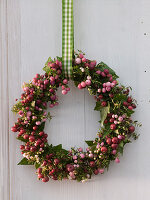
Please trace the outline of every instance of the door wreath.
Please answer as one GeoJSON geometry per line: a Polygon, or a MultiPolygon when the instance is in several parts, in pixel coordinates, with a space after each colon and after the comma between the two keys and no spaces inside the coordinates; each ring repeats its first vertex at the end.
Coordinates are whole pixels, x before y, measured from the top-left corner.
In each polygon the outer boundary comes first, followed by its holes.
{"type": "Polygon", "coordinates": [[[138,137],[135,131],[135,126],[138,125],[137,121],[133,121],[131,117],[136,107],[136,100],[132,98],[129,94],[130,87],[125,87],[117,82],[118,77],[115,72],[104,63],[102,62],[98,64],[95,60],[88,60],[81,51],[72,54],[73,48],[73,0],[62,0],[63,10],[63,45],[62,57],[57,57],[53,61],[50,57],[44,66],[45,75],[36,74],[32,81],[23,84],[23,91],[21,97],[13,107],[12,111],[20,115],[17,121],[11,129],[14,132],[18,132],[17,139],[25,143],[19,147],[24,158],[17,164],[22,165],[34,165],[37,170],[37,176],[44,182],[48,182],[50,177],[54,180],[59,180],[68,179],[80,181],[84,181],[91,178],[92,174],[103,174],[105,169],[109,167],[110,161],[120,162],[119,157],[123,152],[125,144],[131,142],[131,138],[136,139],[138,137]],[[51,119],[51,115],[46,110],[48,106],[51,108],[58,105],[58,98],[56,94],[57,89],[61,87],[63,95],[66,95],[70,90],[68,83],[69,79],[73,80],[76,87],[81,90],[88,89],[90,95],[94,96],[96,103],[94,110],[100,111],[101,117],[100,123],[101,127],[96,138],[92,141],[85,141],[88,146],[84,152],[81,147],[68,150],[64,149],[61,144],[56,146],[49,144],[47,139],[48,135],[44,132],[44,127],[47,119],[51,119]]]}

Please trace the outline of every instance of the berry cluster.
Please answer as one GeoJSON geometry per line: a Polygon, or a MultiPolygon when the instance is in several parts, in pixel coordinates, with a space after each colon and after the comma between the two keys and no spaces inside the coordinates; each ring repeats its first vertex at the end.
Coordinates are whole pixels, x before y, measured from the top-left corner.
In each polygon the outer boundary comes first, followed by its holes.
{"type": "Polygon", "coordinates": [[[61,58],[53,59],[49,58],[43,69],[46,73],[43,75],[36,74],[32,81],[23,84],[23,92],[20,99],[13,107],[13,112],[18,113],[19,117],[17,121],[11,129],[14,132],[18,132],[17,139],[25,143],[19,147],[24,158],[20,161],[19,165],[30,164],[35,165],[37,176],[44,182],[48,182],[50,177],[54,180],[71,179],[71,180],[84,181],[91,178],[92,174],[100,174],[104,173],[104,169],[108,167],[111,160],[115,160],[116,164],[120,162],[119,157],[120,153],[123,153],[123,149],[125,144],[130,142],[130,138],[132,137],[136,140],[135,128],[136,122],[131,120],[131,115],[133,114],[136,107],[136,102],[129,94],[129,89],[118,85],[117,79],[118,77],[114,71],[105,64],[103,63],[98,64],[94,61],[87,59],[83,53],[80,52],[74,55],[73,68],[71,78],[79,89],[87,88],[90,94],[94,96],[96,103],[95,109],[101,113],[101,127],[97,137],[92,141],[86,141],[88,146],[85,153],[81,147],[76,149],[72,147],[69,151],[62,148],[62,145],[53,146],[48,144],[47,138],[48,136],[44,131],[44,127],[47,119],[51,119],[51,115],[46,110],[48,105],[51,108],[58,105],[58,98],[56,94],[57,88],[62,87],[62,94],[65,95],[71,90],[68,86],[68,78],[65,77],[62,70],[62,63],[61,58]]]}

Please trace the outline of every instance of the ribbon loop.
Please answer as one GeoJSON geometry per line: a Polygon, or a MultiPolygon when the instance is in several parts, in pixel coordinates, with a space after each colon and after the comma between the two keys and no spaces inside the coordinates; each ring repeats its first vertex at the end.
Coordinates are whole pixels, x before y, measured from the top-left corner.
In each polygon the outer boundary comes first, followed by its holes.
{"type": "Polygon", "coordinates": [[[74,28],[73,11],[73,0],[62,0],[62,63],[63,71],[66,77],[67,77],[71,76],[72,70],[72,63],[74,51],[74,28]]]}

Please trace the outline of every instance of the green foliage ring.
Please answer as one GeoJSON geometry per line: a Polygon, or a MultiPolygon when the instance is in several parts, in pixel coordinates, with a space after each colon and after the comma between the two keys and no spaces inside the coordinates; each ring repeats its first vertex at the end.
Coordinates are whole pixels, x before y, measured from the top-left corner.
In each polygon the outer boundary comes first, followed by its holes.
{"type": "Polygon", "coordinates": [[[125,144],[131,142],[131,138],[137,139],[135,131],[135,125],[138,125],[137,121],[133,121],[131,117],[136,107],[136,102],[129,94],[130,88],[118,84],[116,73],[104,63],[97,64],[96,62],[85,58],[83,53],[80,52],[74,56],[72,75],[71,79],[80,90],[87,88],[89,92],[89,94],[94,96],[96,100],[95,110],[100,112],[101,115],[100,128],[96,138],[92,141],[86,141],[88,146],[85,152],[80,148],[68,150],[63,149],[61,144],[56,146],[49,145],[47,139],[48,135],[44,132],[44,128],[46,120],[51,118],[50,113],[45,112],[48,105],[48,103],[51,108],[58,105],[58,99],[56,95],[56,91],[60,86],[62,89],[62,94],[67,94],[69,91],[68,82],[69,78],[66,78],[62,70],[62,61],[59,57],[53,60],[49,58],[45,65],[44,70],[46,73],[43,75],[36,74],[32,81],[23,84],[23,92],[20,99],[13,107],[13,112],[18,113],[20,117],[11,129],[14,132],[18,132],[17,139],[25,143],[19,147],[23,155],[23,159],[17,164],[22,165],[34,165],[37,170],[38,179],[40,179],[44,182],[48,182],[50,177],[54,180],[59,180],[68,179],[80,181],[84,181],[91,178],[92,174],[104,173],[104,169],[109,167],[110,161],[120,162],[119,155],[122,154],[125,144]]]}

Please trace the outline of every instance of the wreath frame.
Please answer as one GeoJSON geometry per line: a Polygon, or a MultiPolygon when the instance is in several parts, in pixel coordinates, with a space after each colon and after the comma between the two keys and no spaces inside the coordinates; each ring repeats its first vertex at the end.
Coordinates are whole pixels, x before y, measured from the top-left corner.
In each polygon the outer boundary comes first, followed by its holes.
{"type": "Polygon", "coordinates": [[[126,87],[118,83],[117,79],[119,78],[117,74],[103,62],[97,64],[96,61],[85,58],[85,54],[80,51],[74,54],[72,74],[71,78],[79,89],[88,89],[90,95],[93,95],[96,100],[96,105],[94,110],[101,112],[101,126],[97,137],[92,141],[85,141],[88,146],[85,153],[82,148],[71,148],[71,150],[62,149],[62,144],[56,145],[58,146],[49,145],[47,139],[48,135],[44,131],[45,121],[52,118],[50,114],[46,112],[48,102],[50,102],[49,106],[51,108],[58,105],[58,99],[56,95],[56,91],[60,86],[62,89],[62,94],[67,94],[70,89],[68,85],[69,78],[65,76],[62,70],[62,57],[57,57],[53,61],[50,57],[44,67],[45,74],[43,75],[38,74],[28,83],[23,83],[23,92],[20,99],[16,99],[17,103],[13,107],[12,111],[20,115],[17,121],[11,129],[14,132],[19,132],[16,138],[26,144],[20,146],[21,152],[24,158],[17,165],[34,165],[37,170],[38,179],[40,179],[44,182],[48,182],[50,178],[57,180],[69,179],[83,182],[91,178],[92,174],[98,175],[99,173],[104,174],[104,169],[108,169],[110,161],[120,162],[119,157],[123,152],[124,146],[131,141],[132,138],[137,140],[138,136],[135,132],[135,126],[140,126],[139,122],[131,120],[131,115],[133,114],[137,104],[136,100],[132,98],[129,94],[131,87],[126,87]]]}

